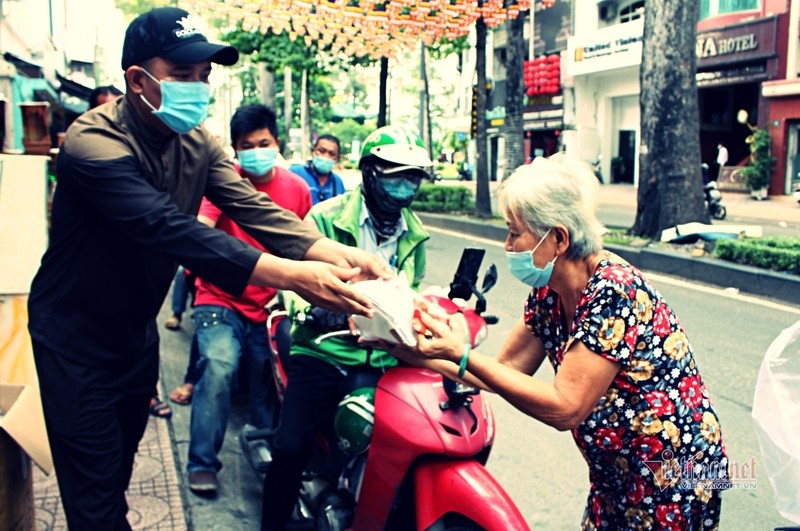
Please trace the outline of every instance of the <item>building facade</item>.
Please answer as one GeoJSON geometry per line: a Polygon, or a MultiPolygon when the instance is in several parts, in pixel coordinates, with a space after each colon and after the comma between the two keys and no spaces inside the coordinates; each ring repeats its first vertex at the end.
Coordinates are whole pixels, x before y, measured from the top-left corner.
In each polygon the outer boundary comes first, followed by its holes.
{"type": "MultiPolygon", "coordinates": [[[[789,194],[800,169],[800,82],[796,82],[798,35],[798,6],[787,0],[701,0],[696,42],[698,97],[700,117],[700,144],[702,161],[712,166],[716,163],[719,143],[725,145],[729,153],[727,165],[719,174],[722,187],[731,190],[745,190],[738,169],[748,162],[749,150],[745,140],[751,132],[750,127],[766,128],[771,134],[776,161],[769,194],[789,194]],[[748,113],[743,124],[738,119],[741,109],[748,113]]],[[[574,93],[574,106],[566,105],[564,142],[569,152],[586,161],[600,159],[606,182],[637,184],[640,136],[639,81],[645,0],[574,0],[574,36],[570,37],[564,64],[565,100],[569,92],[574,93]]]]}

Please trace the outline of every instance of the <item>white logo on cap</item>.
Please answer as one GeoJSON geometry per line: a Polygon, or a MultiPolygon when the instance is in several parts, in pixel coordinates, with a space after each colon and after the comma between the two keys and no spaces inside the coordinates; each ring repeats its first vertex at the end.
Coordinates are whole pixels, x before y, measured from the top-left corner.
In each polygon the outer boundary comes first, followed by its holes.
{"type": "Polygon", "coordinates": [[[175,35],[180,38],[188,37],[198,33],[202,33],[200,26],[201,26],[201,20],[192,14],[189,14],[176,22],[183,27],[175,31],[175,35]]]}

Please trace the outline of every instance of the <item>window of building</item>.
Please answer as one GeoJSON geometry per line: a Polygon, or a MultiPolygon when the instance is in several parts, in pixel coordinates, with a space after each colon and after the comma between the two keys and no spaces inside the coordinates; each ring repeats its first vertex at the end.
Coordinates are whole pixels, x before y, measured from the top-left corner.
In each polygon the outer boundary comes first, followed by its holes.
{"type": "Polygon", "coordinates": [[[619,23],[624,23],[633,21],[642,18],[644,15],[645,2],[642,0],[638,0],[623,6],[619,11],[619,23]]]}
{"type": "Polygon", "coordinates": [[[760,10],[761,6],[761,0],[700,0],[700,20],[710,17],[742,11],[760,10]]]}

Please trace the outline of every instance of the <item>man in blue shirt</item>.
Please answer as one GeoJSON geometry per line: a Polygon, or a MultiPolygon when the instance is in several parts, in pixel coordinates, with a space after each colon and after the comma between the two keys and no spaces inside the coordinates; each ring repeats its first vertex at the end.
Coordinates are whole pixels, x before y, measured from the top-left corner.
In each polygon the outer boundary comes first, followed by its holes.
{"type": "Polygon", "coordinates": [[[340,176],[333,172],[333,167],[340,159],[340,142],[338,138],[330,134],[320,135],[315,143],[312,152],[312,158],[304,165],[296,164],[291,166],[290,170],[303,178],[308,185],[311,192],[312,204],[315,204],[345,192],[345,187],[340,176]]]}

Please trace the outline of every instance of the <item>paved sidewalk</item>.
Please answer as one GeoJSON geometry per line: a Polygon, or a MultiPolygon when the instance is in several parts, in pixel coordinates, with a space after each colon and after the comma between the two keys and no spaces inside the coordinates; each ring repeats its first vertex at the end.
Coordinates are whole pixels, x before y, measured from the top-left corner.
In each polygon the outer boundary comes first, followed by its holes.
{"type": "MultiPolygon", "coordinates": [[[[173,445],[169,424],[162,419],[151,417],[143,438],[140,443],[130,487],[127,493],[129,508],[128,519],[133,529],[156,531],[189,530],[184,514],[181,487],[176,468],[173,445]]],[[[34,466],[34,489],[37,531],[65,531],[67,527],[57,485],[55,472],[47,477],[38,467],[34,466]]]]}
{"type": "MultiPolygon", "coordinates": [[[[726,206],[728,213],[728,220],[756,222],[763,221],[793,223],[800,224],[800,204],[791,195],[771,196],[767,199],[760,201],[752,198],[748,193],[736,192],[722,192],[722,203],[726,206]]],[[[603,185],[600,189],[600,207],[618,206],[627,208],[634,213],[637,203],[637,189],[630,185],[603,185]]]]}

